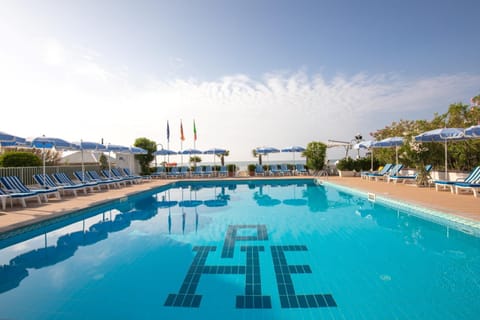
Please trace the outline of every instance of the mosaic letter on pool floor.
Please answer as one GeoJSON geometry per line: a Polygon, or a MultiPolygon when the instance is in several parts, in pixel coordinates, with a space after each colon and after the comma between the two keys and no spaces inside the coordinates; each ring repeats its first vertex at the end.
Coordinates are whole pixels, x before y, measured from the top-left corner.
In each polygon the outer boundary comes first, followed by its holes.
{"type": "Polygon", "coordinates": [[[284,252],[285,251],[307,251],[307,247],[300,245],[286,245],[282,246],[272,246],[271,250],[276,276],[278,291],[280,296],[280,300],[282,308],[306,308],[329,307],[335,307],[337,306],[331,294],[320,294],[298,295],[295,292],[294,285],[291,276],[292,273],[312,273],[309,265],[288,265],[284,252]]]}

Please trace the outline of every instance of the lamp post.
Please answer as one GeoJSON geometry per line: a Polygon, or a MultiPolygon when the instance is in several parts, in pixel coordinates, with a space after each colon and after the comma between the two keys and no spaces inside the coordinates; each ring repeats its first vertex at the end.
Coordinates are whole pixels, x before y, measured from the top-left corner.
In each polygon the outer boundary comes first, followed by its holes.
{"type": "MultiPolygon", "coordinates": [[[[157,148],[159,146],[161,146],[162,151],[164,149],[163,144],[159,143],[156,144],[157,148]]],[[[157,169],[157,155],[155,155],[155,169],[157,169]]]]}
{"type": "MultiPolygon", "coordinates": [[[[362,141],[363,138],[361,134],[359,133],[357,133],[352,141],[352,145],[355,142],[357,144],[362,141]]],[[[361,148],[357,149],[357,159],[361,158],[360,157],[359,152],[360,154],[360,149],[361,148]]]]}

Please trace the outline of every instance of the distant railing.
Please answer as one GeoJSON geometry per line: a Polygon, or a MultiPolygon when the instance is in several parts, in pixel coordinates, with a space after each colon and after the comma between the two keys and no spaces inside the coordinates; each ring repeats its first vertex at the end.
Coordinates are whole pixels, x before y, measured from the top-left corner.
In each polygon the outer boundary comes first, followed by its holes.
{"type": "MultiPolygon", "coordinates": [[[[0,168],[0,177],[9,176],[17,176],[27,185],[35,185],[36,183],[33,178],[33,174],[43,174],[43,167],[8,167],[4,168],[0,168]]],[[[45,174],[50,175],[59,172],[63,172],[67,174],[70,178],[75,178],[73,174],[74,171],[81,171],[82,169],[81,165],[67,165],[63,166],[45,166],[45,174]]],[[[85,165],[85,170],[91,170],[100,171],[100,165],[85,165]]]]}

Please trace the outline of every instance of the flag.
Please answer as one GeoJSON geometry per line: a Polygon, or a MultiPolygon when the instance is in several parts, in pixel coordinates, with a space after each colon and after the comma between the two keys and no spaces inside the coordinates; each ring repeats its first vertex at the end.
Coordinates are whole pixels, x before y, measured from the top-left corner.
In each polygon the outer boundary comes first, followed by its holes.
{"type": "Polygon", "coordinates": [[[170,134],[169,123],[167,119],[167,130],[166,128],[167,132],[167,140],[169,143],[170,134]]]}
{"type": "Polygon", "coordinates": [[[194,140],[195,142],[197,139],[197,129],[196,131],[195,119],[193,122],[193,126],[194,140]]]}
{"type": "Polygon", "coordinates": [[[181,120],[180,131],[180,135],[181,141],[184,141],[185,139],[183,129],[183,125],[181,120]]]}

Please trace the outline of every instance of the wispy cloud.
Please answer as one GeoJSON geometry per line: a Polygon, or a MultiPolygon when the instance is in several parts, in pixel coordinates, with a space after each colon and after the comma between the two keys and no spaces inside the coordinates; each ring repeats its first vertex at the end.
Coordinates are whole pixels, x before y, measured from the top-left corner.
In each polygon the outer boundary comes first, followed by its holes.
{"type": "Polygon", "coordinates": [[[14,119],[2,125],[2,130],[21,135],[36,135],[45,133],[73,140],[105,138],[108,142],[131,145],[136,137],[144,136],[166,144],[165,124],[170,119],[171,131],[171,148],[177,149],[181,146],[175,123],[183,119],[187,140],[183,146],[193,145],[189,123],[195,118],[199,137],[197,144],[198,148],[225,147],[231,150],[232,158],[249,159],[251,149],[257,146],[270,145],[280,147],[330,139],[350,140],[358,131],[367,134],[396,120],[432,117],[434,112],[445,112],[450,102],[467,101],[479,91],[480,75],[472,73],[443,75],[412,79],[396,74],[372,74],[338,75],[332,79],[327,79],[321,74],[310,74],[305,70],[289,73],[271,72],[258,79],[242,74],[228,75],[212,81],[190,78],[161,80],[150,77],[139,81],[138,75],[132,75],[131,67],[116,67],[103,62],[104,57],[88,49],[69,47],[49,38],[39,46],[40,54],[32,54],[29,68],[24,67],[23,60],[0,54],[0,64],[7,66],[0,75],[0,84],[5,90],[0,99],[2,106],[2,118],[14,119]],[[29,111],[19,115],[19,110],[29,111]]]}

